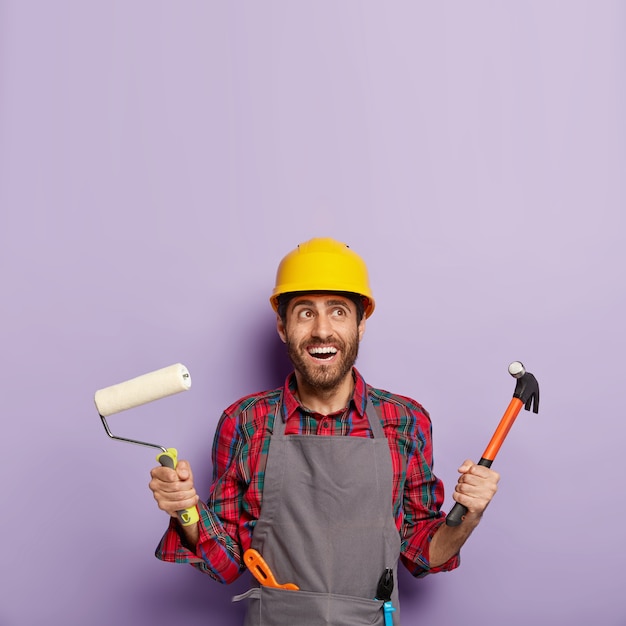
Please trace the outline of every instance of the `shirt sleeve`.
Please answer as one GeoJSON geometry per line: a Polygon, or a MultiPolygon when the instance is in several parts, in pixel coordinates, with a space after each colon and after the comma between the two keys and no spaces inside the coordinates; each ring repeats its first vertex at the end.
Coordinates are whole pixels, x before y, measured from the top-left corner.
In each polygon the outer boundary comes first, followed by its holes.
{"type": "Polygon", "coordinates": [[[445,563],[436,567],[431,567],[429,559],[429,546],[434,535],[445,520],[445,514],[440,510],[444,501],[444,487],[442,481],[435,476],[432,470],[433,464],[431,422],[427,417],[417,429],[417,448],[409,460],[403,497],[403,511],[401,560],[414,577],[422,577],[428,574],[452,570],[460,565],[460,557],[458,553],[445,563]]]}
{"type": "Polygon", "coordinates": [[[237,520],[241,509],[241,491],[238,487],[234,469],[237,447],[235,419],[223,414],[218,427],[214,442],[212,458],[214,478],[208,503],[200,502],[198,506],[200,520],[198,521],[199,541],[193,550],[184,545],[178,520],[172,518],[168,528],[154,553],[157,558],[166,562],[187,563],[221,583],[231,583],[242,573],[242,548],[239,541],[237,520]]]}

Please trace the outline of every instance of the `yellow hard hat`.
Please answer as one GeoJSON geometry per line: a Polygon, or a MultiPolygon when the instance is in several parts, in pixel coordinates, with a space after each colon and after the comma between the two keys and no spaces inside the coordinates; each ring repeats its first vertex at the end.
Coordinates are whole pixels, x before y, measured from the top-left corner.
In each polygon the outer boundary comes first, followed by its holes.
{"type": "Polygon", "coordinates": [[[299,292],[333,291],[354,293],[364,298],[364,313],[367,318],[374,312],[375,304],[369,284],[367,268],[363,260],[345,244],[330,238],[315,238],[301,244],[283,258],[277,270],[275,287],[270,299],[273,309],[277,312],[279,296],[286,293],[299,292]]]}

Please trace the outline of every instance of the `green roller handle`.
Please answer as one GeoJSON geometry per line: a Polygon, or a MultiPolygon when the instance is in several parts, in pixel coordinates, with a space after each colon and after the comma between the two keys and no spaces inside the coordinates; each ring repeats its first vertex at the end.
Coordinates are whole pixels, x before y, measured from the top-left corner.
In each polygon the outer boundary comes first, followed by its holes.
{"type": "MultiPolygon", "coordinates": [[[[183,526],[188,526],[198,522],[199,518],[197,507],[195,507],[177,511],[177,515],[180,522],[183,526]]],[[[177,450],[174,448],[168,448],[166,452],[161,453],[157,456],[157,460],[162,466],[176,469],[177,465],[177,450]]]]}

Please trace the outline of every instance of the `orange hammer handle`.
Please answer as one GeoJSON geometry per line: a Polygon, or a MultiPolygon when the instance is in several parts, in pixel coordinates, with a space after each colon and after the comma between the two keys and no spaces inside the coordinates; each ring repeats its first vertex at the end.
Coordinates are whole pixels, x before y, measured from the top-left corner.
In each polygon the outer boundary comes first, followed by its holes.
{"type": "MultiPolygon", "coordinates": [[[[502,444],[512,426],[524,403],[520,398],[513,397],[509,404],[484,453],[478,464],[485,467],[490,467],[502,444]]],[[[466,507],[457,502],[451,510],[446,518],[446,524],[453,527],[460,525],[467,511],[466,507]]]]}
{"type": "Polygon", "coordinates": [[[524,404],[521,399],[514,397],[509,404],[499,424],[482,456],[483,460],[493,461],[495,458],[503,442],[511,428],[515,420],[524,404]]]}

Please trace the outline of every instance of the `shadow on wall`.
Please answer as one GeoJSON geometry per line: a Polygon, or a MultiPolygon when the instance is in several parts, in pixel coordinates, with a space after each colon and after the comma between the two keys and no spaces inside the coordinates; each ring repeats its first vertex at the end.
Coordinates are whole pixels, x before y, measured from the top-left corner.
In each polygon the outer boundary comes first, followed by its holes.
{"type": "Polygon", "coordinates": [[[422,612],[435,614],[435,610],[441,599],[441,595],[439,592],[441,585],[444,581],[437,578],[447,574],[438,574],[430,575],[420,579],[414,578],[406,569],[403,565],[399,563],[398,568],[398,585],[401,610],[403,614],[419,615],[422,612]]]}
{"type": "Polygon", "coordinates": [[[183,621],[188,623],[205,624],[219,623],[224,626],[234,626],[242,624],[245,611],[244,602],[232,603],[232,597],[246,591],[251,585],[251,578],[246,572],[231,585],[223,585],[195,570],[190,565],[162,564],[172,570],[161,578],[161,589],[156,589],[153,578],[150,586],[134,590],[132,615],[141,615],[144,623],[154,626],[164,626],[183,621]]]}
{"type": "Polygon", "coordinates": [[[249,359],[247,368],[244,374],[248,389],[244,394],[276,388],[282,386],[287,376],[293,369],[287,354],[287,350],[277,333],[275,320],[273,316],[270,323],[264,318],[258,324],[250,325],[248,329],[251,341],[241,344],[252,346],[253,358],[249,359]]]}
{"type": "Polygon", "coordinates": [[[266,340],[268,352],[269,372],[271,378],[277,382],[272,385],[270,382],[270,386],[277,386],[283,384],[288,374],[292,371],[293,367],[291,362],[287,354],[287,350],[285,345],[274,330],[266,340]]]}

